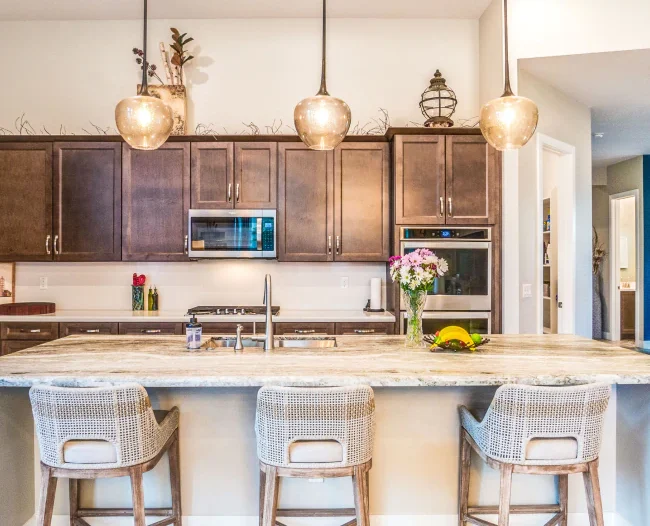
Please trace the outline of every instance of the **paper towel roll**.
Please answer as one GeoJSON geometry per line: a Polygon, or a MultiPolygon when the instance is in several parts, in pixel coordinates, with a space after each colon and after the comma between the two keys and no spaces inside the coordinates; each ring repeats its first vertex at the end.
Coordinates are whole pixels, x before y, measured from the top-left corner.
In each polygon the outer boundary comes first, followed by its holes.
{"type": "Polygon", "coordinates": [[[381,309],[382,301],[382,278],[371,278],[370,289],[370,309],[375,310],[381,309]]]}

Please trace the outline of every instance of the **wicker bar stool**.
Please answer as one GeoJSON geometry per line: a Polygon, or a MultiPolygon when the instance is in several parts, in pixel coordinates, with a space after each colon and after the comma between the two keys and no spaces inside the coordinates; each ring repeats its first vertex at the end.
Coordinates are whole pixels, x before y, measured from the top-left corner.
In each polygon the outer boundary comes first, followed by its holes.
{"type": "Polygon", "coordinates": [[[151,526],[181,525],[181,508],[178,435],[179,413],[177,407],[167,411],[153,411],[146,390],[137,384],[80,388],[37,386],[31,388],[30,396],[40,450],[42,482],[37,526],[51,526],[57,479],[69,478],[70,502],[70,526],[89,526],[84,517],[100,517],[134,516],[134,526],[145,526],[145,515],[164,517],[151,526]],[[79,507],[79,480],[120,477],[130,476],[134,509],[95,509],[79,507]],[[153,469],[167,450],[169,455],[172,501],[172,508],[144,509],[143,473],[153,469]]]}
{"type": "Polygon", "coordinates": [[[481,526],[492,524],[475,516],[483,514],[498,514],[498,526],[508,526],[510,513],[524,513],[555,514],[544,526],[567,526],[568,474],[583,473],[591,526],[604,526],[598,471],[598,460],[602,439],[603,420],[611,392],[610,386],[603,383],[569,387],[545,387],[518,385],[505,385],[499,388],[483,419],[479,423],[465,406],[460,408],[461,427],[460,448],[459,505],[459,525],[463,526],[466,522],[481,526]],[[511,506],[512,473],[520,473],[558,476],[558,505],[533,505],[511,506]],[[500,506],[468,506],[471,453],[472,449],[491,467],[500,471],[500,506]]]}
{"type": "Polygon", "coordinates": [[[308,388],[264,387],[258,393],[256,421],[257,449],[260,462],[260,526],[283,526],[275,517],[356,517],[343,526],[369,526],[369,497],[368,473],[371,467],[371,462],[374,432],[374,393],[368,385],[330,388],[308,388]],[[279,477],[316,478],[333,478],[351,476],[353,481],[355,509],[277,509],[279,477]]]}

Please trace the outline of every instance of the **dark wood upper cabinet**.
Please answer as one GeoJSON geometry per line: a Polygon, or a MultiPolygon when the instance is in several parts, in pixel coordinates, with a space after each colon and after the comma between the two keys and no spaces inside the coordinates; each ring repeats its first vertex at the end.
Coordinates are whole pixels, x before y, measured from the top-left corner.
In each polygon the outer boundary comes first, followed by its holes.
{"type": "Polygon", "coordinates": [[[67,143],[54,143],[54,232],[53,245],[54,259],[60,261],[119,261],[121,257],[121,144],[113,142],[94,142],[90,143],[71,142],[67,143]]]}
{"type": "Polygon", "coordinates": [[[483,137],[479,135],[455,136],[446,136],[446,224],[495,224],[495,213],[498,209],[500,171],[497,165],[497,151],[489,146],[483,137]]]}
{"type": "Polygon", "coordinates": [[[335,261],[387,261],[390,255],[389,148],[388,143],[343,143],[335,149],[334,162],[335,257],[335,261]]]}
{"type": "Polygon", "coordinates": [[[445,137],[441,135],[429,135],[425,136],[396,136],[394,141],[395,183],[395,218],[396,224],[430,225],[445,224],[445,137]]]}
{"type": "Polygon", "coordinates": [[[278,144],[274,142],[251,142],[249,143],[236,143],[235,148],[235,156],[234,165],[235,169],[234,186],[234,208],[251,209],[272,209],[277,207],[277,150],[278,144]]]}
{"type": "Polygon", "coordinates": [[[333,261],[334,199],[333,152],[309,150],[303,143],[279,143],[278,209],[278,260],[283,261],[333,261]]]}
{"type": "Polygon", "coordinates": [[[157,150],[147,151],[131,149],[127,144],[123,145],[122,231],[122,259],[126,261],[187,261],[187,222],[190,203],[190,143],[174,142],[165,144],[157,150]]]}
{"type": "Polygon", "coordinates": [[[52,144],[44,142],[38,143],[0,143],[0,261],[51,261],[53,256],[52,243],[52,144]]]}
{"type": "Polygon", "coordinates": [[[192,143],[191,148],[191,209],[229,209],[234,207],[234,147],[233,142],[192,143]]]}

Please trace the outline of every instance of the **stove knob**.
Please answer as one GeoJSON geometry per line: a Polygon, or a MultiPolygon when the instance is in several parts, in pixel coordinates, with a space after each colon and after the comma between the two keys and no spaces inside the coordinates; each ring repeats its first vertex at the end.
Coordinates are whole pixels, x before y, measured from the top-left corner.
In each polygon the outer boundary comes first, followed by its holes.
{"type": "Polygon", "coordinates": [[[243,308],[240,309],[240,314],[244,315],[245,313],[246,315],[246,310],[243,308]]]}
{"type": "Polygon", "coordinates": [[[224,311],[224,314],[228,315],[229,313],[230,315],[230,311],[227,307],[224,311]]]}
{"type": "Polygon", "coordinates": [[[219,308],[216,309],[216,314],[219,315],[221,314],[221,309],[219,308]]]}

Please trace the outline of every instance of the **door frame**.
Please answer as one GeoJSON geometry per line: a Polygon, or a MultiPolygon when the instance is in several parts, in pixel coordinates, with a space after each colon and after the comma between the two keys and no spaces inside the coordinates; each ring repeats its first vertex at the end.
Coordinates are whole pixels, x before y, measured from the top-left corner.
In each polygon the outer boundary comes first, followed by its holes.
{"type": "Polygon", "coordinates": [[[620,283],[619,251],[620,247],[620,200],[626,198],[633,197],[635,201],[635,254],[636,274],[635,313],[635,347],[643,347],[643,332],[641,312],[641,297],[643,293],[643,275],[640,245],[641,225],[640,202],[640,194],[638,189],[632,190],[610,195],[609,200],[609,280],[610,285],[609,298],[609,339],[615,341],[620,340],[620,289],[616,283],[620,283]]]}
{"type": "MultiPolygon", "coordinates": [[[[570,177],[562,177],[558,186],[559,201],[558,208],[571,211],[567,219],[558,231],[558,241],[557,254],[562,254],[562,264],[558,266],[558,291],[561,283],[562,296],[560,300],[563,304],[562,316],[558,315],[558,333],[571,334],[575,333],[576,319],[576,283],[577,271],[575,266],[576,216],[576,207],[575,182],[576,176],[575,147],[539,132],[536,135],[536,212],[535,235],[536,244],[535,257],[535,286],[533,297],[536,302],[536,334],[543,334],[543,297],[542,293],[543,279],[543,236],[542,232],[543,218],[543,156],[544,150],[560,155],[566,163],[566,169],[570,173],[570,177]]],[[[555,226],[559,224],[556,218],[555,226]]]]}

